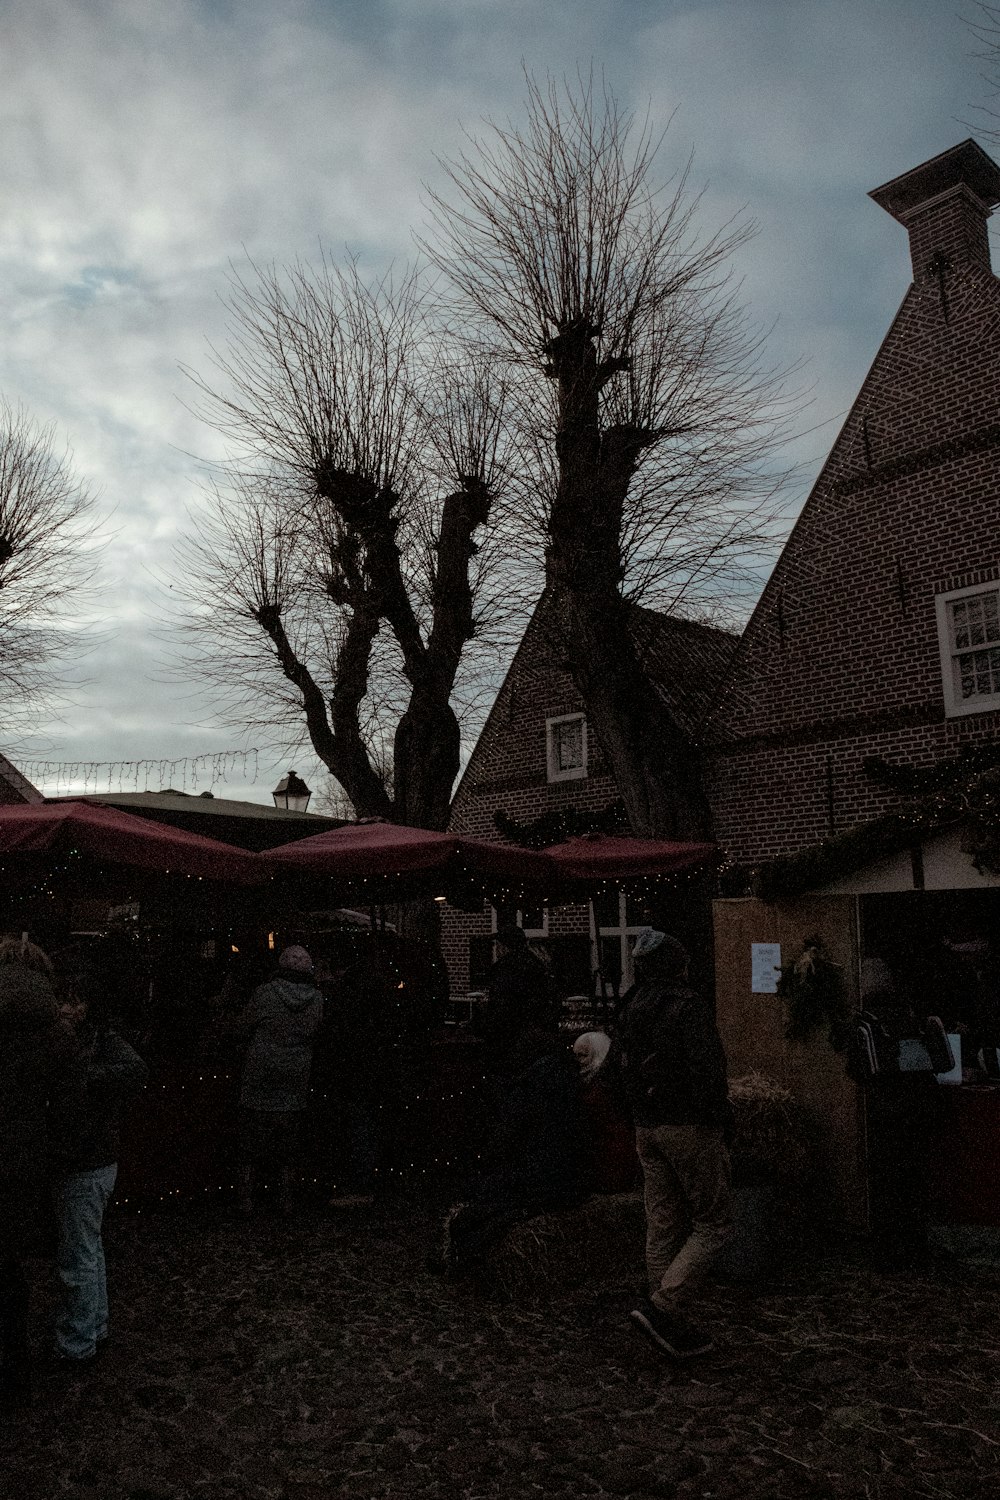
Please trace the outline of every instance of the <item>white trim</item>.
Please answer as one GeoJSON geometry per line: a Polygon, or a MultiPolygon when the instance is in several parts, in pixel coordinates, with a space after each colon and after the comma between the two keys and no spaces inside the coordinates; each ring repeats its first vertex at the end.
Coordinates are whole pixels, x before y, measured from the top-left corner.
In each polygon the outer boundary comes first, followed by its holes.
{"type": "Polygon", "coordinates": [[[1000,599],[1000,581],[992,581],[936,595],[935,601],[942,684],[946,716],[950,718],[1000,709],[1000,691],[989,694],[981,694],[968,699],[962,699],[957,680],[957,653],[952,644],[950,605],[961,599],[993,592],[1000,599]]]}
{"type": "Polygon", "coordinates": [[[586,716],[582,713],[573,713],[546,718],[546,745],[547,779],[549,783],[586,778],[588,761],[588,736],[586,716]],[[581,726],[582,762],[580,766],[561,769],[557,765],[555,735],[555,727],[577,721],[581,726]]]}
{"type": "MultiPolygon", "coordinates": [[[[547,937],[549,928],[549,910],[547,906],[543,906],[542,911],[543,915],[541,928],[529,928],[524,926],[522,909],[518,909],[516,915],[516,925],[522,928],[528,940],[547,937]]],[[[496,907],[490,904],[491,922],[491,936],[495,937],[498,929],[498,915],[496,907]]]]}

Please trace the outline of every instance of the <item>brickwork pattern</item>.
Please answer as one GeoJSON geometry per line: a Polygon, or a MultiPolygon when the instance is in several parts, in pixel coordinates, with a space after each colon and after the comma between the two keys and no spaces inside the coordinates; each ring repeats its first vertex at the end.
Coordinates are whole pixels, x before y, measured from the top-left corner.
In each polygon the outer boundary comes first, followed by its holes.
{"type": "MultiPolygon", "coordinates": [[[[717,837],[732,858],[745,863],[794,850],[897,805],[899,800],[864,777],[862,761],[872,755],[925,767],[971,742],[994,739],[1000,729],[1000,712],[986,712],[950,719],[945,716],[935,602],[938,593],[1000,578],[1000,283],[976,256],[912,285],[744,634],[705,734],[709,757],[708,788],[717,837]]],[[[940,216],[924,211],[911,231],[915,261],[924,265],[943,241],[954,256],[968,232],[965,197],[942,204],[940,216]]]]}
{"type": "MultiPolygon", "coordinates": [[[[498,811],[524,822],[569,807],[585,812],[602,810],[620,796],[598,740],[588,725],[588,775],[581,779],[549,783],[547,777],[546,719],[585,710],[569,673],[557,609],[550,596],[542,596],[455,793],[449,826],[453,832],[500,839],[494,819],[498,811]]],[[[728,633],[684,621],[669,620],[648,610],[636,610],[635,637],[657,688],[670,702],[682,723],[694,732],[713,697],[737,642],[728,633]]],[[[490,933],[489,908],[477,916],[445,908],[442,917],[442,945],[454,994],[464,993],[468,985],[470,938],[490,933]]],[[[549,914],[551,936],[589,934],[589,912],[584,906],[557,908],[549,914]]]]}

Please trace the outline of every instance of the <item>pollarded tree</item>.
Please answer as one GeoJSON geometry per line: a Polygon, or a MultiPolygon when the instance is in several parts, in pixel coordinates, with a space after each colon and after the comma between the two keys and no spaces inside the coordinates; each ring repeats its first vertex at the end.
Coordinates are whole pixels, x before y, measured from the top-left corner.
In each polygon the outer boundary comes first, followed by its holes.
{"type": "Polygon", "coordinates": [[[503,412],[505,388],[488,361],[448,340],[429,315],[416,273],[365,281],[354,264],[339,268],[325,260],[319,267],[254,268],[251,278],[232,278],[228,344],[215,355],[216,376],[197,379],[203,416],[232,442],[229,464],[184,554],[189,623],[200,666],[248,725],[274,724],[286,737],[305,726],[309,740],[360,816],[382,816],[426,828],[444,828],[460,759],[460,711],[476,689],[476,667],[496,644],[497,630],[518,614],[509,607],[517,581],[503,537],[503,412]]]}
{"type": "Polygon", "coordinates": [[[0,699],[5,737],[30,725],[59,684],[61,672],[73,652],[79,650],[80,635],[66,628],[66,613],[83,604],[93,565],[93,499],[86,485],[74,476],[69,452],[58,448],[53,429],[34,420],[24,409],[0,399],[0,699]]]}
{"type": "Polygon", "coordinates": [[[698,782],[696,754],[651,686],[631,626],[638,601],[690,612],[726,599],[772,546],[776,476],[769,465],[787,412],[778,375],[762,366],[761,340],[748,326],[728,267],[751,228],[741,221],[707,236],[699,228],[700,197],[689,192],[687,168],[666,184],[657,175],[659,140],[624,111],[611,93],[582,80],[577,87],[540,86],[529,77],[525,125],[492,125],[454,161],[444,163],[451,189],[429,193],[433,227],[422,245],[454,289],[455,311],[477,325],[497,356],[521,373],[522,450],[535,454],[533,486],[521,492],[524,514],[539,516],[546,552],[548,584],[560,601],[566,659],[587,708],[588,719],[609,757],[635,831],[659,835],[706,832],[708,815],[698,782]]]}

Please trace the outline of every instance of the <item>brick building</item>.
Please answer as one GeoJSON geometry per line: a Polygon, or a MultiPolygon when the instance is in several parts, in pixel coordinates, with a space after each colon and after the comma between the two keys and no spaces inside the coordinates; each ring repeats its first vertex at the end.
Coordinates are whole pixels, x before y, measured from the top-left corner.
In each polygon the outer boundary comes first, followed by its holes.
{"type": "Polygon", "coordinates": [[[866,756],[927,767],[972,742],[995,740],[1000,725],[1000,283],[991,271],[987,219],[1000,200],[1000,168],[970,139],[873,191],[870,196],[908,230],[914,279],[739,643],[706,729],[710,795],[717,839],[735,861],[746,864],[791,852],[890,809],[899,799],[864,773],[866,756]]]}
{"type": "MultiPolygon", "coordinates": [[[[557,604],[547,590],[536,608],[457,789],[449,827],[457,833],[500,839],[495,816],[502,813],[524,824],[566,808],[596,815],[616,805],[619,793],[597,738],[589,730],[583,705],[567,667],[557,604]]],[[[651,684],[671,707],[681,725],[694,737],[736,643],[736,637],[717,629],[636,608],[633,632],[649,669],[651,684]]],[[[527,933],[546,940],[564,986],[573,993],[589,993],[598,967],[614,983],[629,966],[628,941],[644,914],[613,893],[596,902],[593,922],[589,907],[565,906],[519,914],[527,933]]],[[[443,919],[443,944],[454,995],[481,988],[489,965],[497,916],[491,907],[473,916],[446,908],[443,919]]]]}
{"type": "MultiPolygon", "coordinates": [[[[787,1083],[814,1120],[832,1212],[861,1228],[886,1185],[870,1170],[868,1105],[820,1025],[806,1043],[788,1037],[786,1008],[776,993],[775,966],[786,972],[818,937],[839,973],[847,1009],[860,1005],[865,959],[879,959],[920,1012],[941,1014],[966,1077],[976,1080],[994,1038],[988,1003],[1000,948],[1000,877],[970,857],[961,796],[949,802],[935,789],[970,760],[959,752],[1000,746],[1000,284],[991,271],[987,220],[1000,199],[1000,168],[970,140],[874,190],[870,196],[908,230],[914,278],[745,631],[706,725],[703,744],[716,838],[736,864],[764,868],[764,898],[718,899],[714,908],[717,1017],[733,1073],[755,1070],[787,1083]],[[908,804],[901,768],[910,786],[925,788],[908,804]]],[[[961,1087],[941,1090],[941,1112],[925,1165],[934,1223],[1000,1224],[995,1162],[1000,1156],[1000,1093],[961,1087]]]]}

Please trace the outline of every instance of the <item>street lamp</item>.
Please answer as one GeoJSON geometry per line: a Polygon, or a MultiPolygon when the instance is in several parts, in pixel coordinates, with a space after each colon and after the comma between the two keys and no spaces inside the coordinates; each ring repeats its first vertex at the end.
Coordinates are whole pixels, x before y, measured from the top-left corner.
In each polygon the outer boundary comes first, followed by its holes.
{"type": "Polygon", "coordinates": [[[274,804],[277,809],[291,811],[306,812],[311,795],[311,791],[306,784],[294,771],[290,771],[279,783],[272,793],[274,804]]]}

